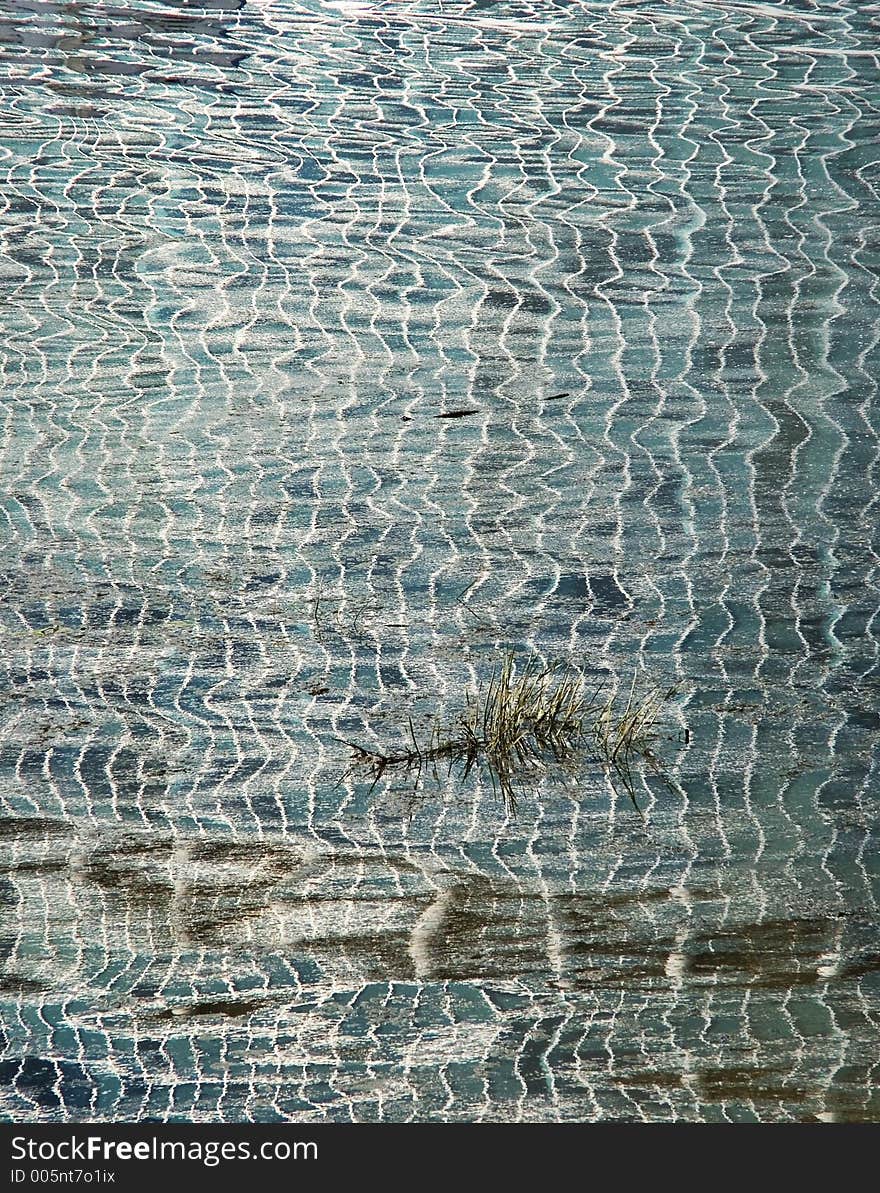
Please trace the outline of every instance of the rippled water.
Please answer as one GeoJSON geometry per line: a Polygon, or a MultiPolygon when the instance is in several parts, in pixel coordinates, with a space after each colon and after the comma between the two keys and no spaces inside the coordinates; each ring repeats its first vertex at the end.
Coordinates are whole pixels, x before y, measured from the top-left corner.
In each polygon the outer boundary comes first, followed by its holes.
{"type": "Polygon", "coordinates": [[[880,1117],[877,772],[878,19],[876,6],[796,0],[781,4],[256,0],[124,4],[1,0],[2,563],[0,737],[2,1117],[16,1119],[875,1119],[880,1117]],[[668,777],[638,774],[643,820],[594,767],[534,774],[510,817],[484,775],[381,781],[351,770],[343,739],[383,746],[457,709],[507,646],[611,677],[682,684],[664,745],[668,777]]]}

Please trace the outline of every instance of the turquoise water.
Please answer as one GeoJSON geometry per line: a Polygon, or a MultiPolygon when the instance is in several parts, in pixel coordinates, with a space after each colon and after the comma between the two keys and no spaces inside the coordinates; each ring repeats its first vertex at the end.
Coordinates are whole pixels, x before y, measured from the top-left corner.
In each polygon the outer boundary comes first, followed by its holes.
{"type": "Polygon", "coordinates": [[[846,1120],[879,1118],[877,731],[878,28],[874,7],[845,4],[338,2],[282,0],[109,4],[0,0],[1,561],[0,724],[0,1113],[8,1120],[846,1120]],[[589,760],[525,776],[513,817],[484,773],[372,778],[351,766],[347,741],[389,749],[457,712],[505,651],[572,662],[614,686],[679,684],[658,749],[668,774],[636,774],[640,815],[589,760]]]}

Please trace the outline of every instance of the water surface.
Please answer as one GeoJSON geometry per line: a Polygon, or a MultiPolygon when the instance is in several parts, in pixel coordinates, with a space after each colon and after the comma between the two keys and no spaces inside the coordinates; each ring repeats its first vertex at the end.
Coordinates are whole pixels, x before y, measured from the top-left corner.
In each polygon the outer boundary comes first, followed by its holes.
{"type": "Polygon", "coordinates": [[[801,1],[776,4],[256,0],[123,4],[0,0],[0,190],[2,602],[0,606],[1,1114],[15,1120],[849,1120],[878,1118],[877,737],[878,28],[872,6],[801,1]],[[681,689],[662,748],[669,775],[638,774],[642,819],[596,767],[552,768],[523,782],[514,819],[480,772],[423,783],[351,772],[343,739],[383,746],[456,711],[507,647],[544,659],[565,658],[617,685],[679,682],[681,689]]]}

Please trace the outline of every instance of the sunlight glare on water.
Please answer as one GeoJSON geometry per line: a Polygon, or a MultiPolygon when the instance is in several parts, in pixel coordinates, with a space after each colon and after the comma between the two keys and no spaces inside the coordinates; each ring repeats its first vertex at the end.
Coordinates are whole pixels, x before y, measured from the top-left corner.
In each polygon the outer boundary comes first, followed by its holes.
{"type": "Polygon", "coordinates": [[[0,373],[0,673],[0,1114],[8,1120],[866,1121],[878,1118],[877,697],[878,53],[871,5],[513,0],[205,0],[199,3],[0,0],[0,373]],[[349,745],[394,751],[460,714],[507,650],[544,662],[566,660],[612,691],[678,685],[655,749],[663,769],[638,768],[634,805],[589,758],[524,773],[514,816],[484,770],[373,776],[352,763],[349,745]]]}

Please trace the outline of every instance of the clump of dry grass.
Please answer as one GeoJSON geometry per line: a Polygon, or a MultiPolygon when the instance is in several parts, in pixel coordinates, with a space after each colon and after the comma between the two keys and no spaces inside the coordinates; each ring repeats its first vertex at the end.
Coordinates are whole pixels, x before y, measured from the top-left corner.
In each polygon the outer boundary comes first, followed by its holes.
{"type": "Polygon", "coordinates": [[[560,761],[571,753],[582,736],[587,702],[583,677],[573,670],[557,665],[541,668],[530,660],[518,675],[513,653],[506,656],[500,670],[493,674],[487,687],[474,698],[469,695],[467,711],[460,721],[461,739],[468,743],[468,770],[477,759],[483,758],[489,764],[490,776],[497,777],[502,793],[509,804],[515,804],[512,784],[515,775],[524,769],[539,766],[548,755],[560,761]]]}
{"type": "Polygon", "coordinates": [[[417,771],[416,784],[426,767],[438,777],[437,764],[445,759],[450,767],[461,763],[466,777],[476,763],[485,764],[509,811],[516,812],[515,781],[523,772],[542,768],[548,760],[564,762],[583,750],[604,769],[613,782],[620,783],[637,809],[632,765],[642,758],[659,770],[659,763],[651,747],[656,738],[655,727],[664,704],[675,694],[675,689],[652,688],[646,695],[637,698],[635,677],[623,712],[616,711],[614,697],[602,701],[604,682],[589,690],[584,673],[564,662],[542,667],[530,659],[519,672],[512,651],[476,695],[467,694],[465,712],[446,730],[436,723],[428,741],[420,745],[410,718],[408,725],[410,744],[395,752],[374,751],[348,742],[356,761],[371,767],[375,785],[390,767],[417,771]]]}

